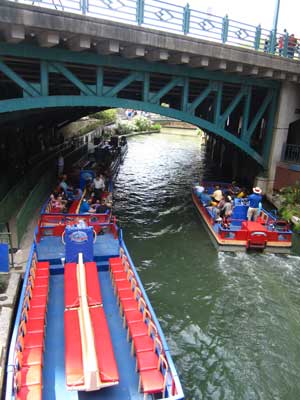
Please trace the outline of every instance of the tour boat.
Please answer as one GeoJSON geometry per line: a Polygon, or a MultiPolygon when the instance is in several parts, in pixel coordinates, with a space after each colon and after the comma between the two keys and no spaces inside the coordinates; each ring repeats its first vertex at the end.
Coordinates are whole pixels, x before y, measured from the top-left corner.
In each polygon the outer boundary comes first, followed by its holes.
{"type": "Polygon", "coordinates": [[[215,207],[210,204],[212,203],[206,200],[203,194],[212,195],[215,189],[216,185],[225,193],[231,189],[231,185],[226,183],[212,182],[201,182],[201,190],[199,190],[199,183],[192,186],[192,198],[204,224],[218,249],[222,251],[235,251],[258,250],[273,253],[290,253],[292,245],[292,232],[287,222],[279,219],[272,213],[263,208],[260,209],[258,217],[256,221],[247,221],[247,211],[249,207],[248,198],[238,198],[232,195],[233,208],[233,212],[229,220],[225,225],[221,218],[216,218],[215,207]]]}
{"type": "Polygon", "coordinates": [[[88,399],[111,400],[140,399],[184,399],[183,391],[166,340],[123,239],[122,232],[117,226],[115,218],[89,214],[65,214],[42,212],[36,230],[25,273],[13,327],[6,369],[5,400],[49,400],[88,399]]]}

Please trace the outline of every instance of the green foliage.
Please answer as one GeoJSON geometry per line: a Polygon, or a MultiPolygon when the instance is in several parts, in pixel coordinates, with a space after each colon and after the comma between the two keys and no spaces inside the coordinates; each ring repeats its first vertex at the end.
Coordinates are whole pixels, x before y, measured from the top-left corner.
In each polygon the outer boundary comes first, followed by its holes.
{"type": "Polygon", "coordinates": [[[134,132],[145,132],[155,130],[159,130],[160,132],[161,126],[158,124],[152,124],[151,120],[145,117],[141,116],[137,116],[130,121],[119,121],[117,124],[117,132],[121,135],[125,135],[134,132]]]}
{"type": "MultiPolygon", "coordinates": [[[[282,201],[282,205],[279,210],[279,215],[288,221],[292,221],[291,220],[293,216],[300,217],[300,186],[299,182],[296,182],[296,184],[292,186],[285,187],[280,190],[280,194],[282,201]]],[[[295,230],[299,230],[300,226],[297,228],[295,225],[294,228],[295,230]]]]}
{"type": "Polygon", "coordinates": [[[154,124],[151,126],[151,130],[160,131],[161,129],[161,125],[159,123],[155,123],[157,124],[154,124]]]}
{"type": "Polygon", "coordinates": [[[97,119],[101,121],[103,125],[110,123],[115,122],[117,118],[117,110],[115,109],[108,109],[91,115],[91,117],[97,119]]]}
{"type": "Polygon", "coordinates": [[[152,129],[152,121],[147,118],[142,116],[138,116],[133,119],[136,129],[135,130],[139,132],[146,131],[148,131],[152,129]]]}

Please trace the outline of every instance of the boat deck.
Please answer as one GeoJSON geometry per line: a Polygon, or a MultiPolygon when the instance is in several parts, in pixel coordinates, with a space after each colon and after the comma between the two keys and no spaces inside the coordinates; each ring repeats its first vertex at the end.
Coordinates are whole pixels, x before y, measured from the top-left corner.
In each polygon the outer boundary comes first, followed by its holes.
{"type": "Polygon", "coordinates": [[[100,271],[98,274],[100,281],[104,307],[109,327],[119,372],[120,380],[119,384],[93,392],[73,391],[66,390],[65,375],[64,326],[63,322],[64,312],[64,279],[63,274],[50,275],[50,289],[48,307],[46,337],[44,361],[43,376],[44,387],[43,388],[43,400],[50,400],[65,399],[63,400],[88,399],[122,400],[129,399],[136,400],[143,399],[143,395],[138,392],[138,375],[135,371],[135,359],[130,353],[130,344],[126,339],[126,332],[123,326],[116,300],[112,287],[108,271],[100,271]]]}

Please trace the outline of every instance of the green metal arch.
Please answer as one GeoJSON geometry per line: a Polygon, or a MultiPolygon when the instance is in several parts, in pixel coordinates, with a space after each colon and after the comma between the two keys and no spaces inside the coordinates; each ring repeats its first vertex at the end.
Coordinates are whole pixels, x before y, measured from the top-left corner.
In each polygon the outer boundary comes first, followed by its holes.
{"type": "Polygon", "coordinates": [[[213,133],[232,143],[246,153],[264,167],[267,167],[266,162],[261,155],[249,146],[245,146],[245,142],[241,140],[227,131],[210,122],[183,111],[141,101],[130,100],[125,98],[93,96],[45,96],[43,97],[31,97],[6,100],[1,101],[1,113],[47,108],[68,107],[97,107],[120,108],[128,108],[140,110],[158,114],[187,122],[197,126],[205,130],[213,133]]]}

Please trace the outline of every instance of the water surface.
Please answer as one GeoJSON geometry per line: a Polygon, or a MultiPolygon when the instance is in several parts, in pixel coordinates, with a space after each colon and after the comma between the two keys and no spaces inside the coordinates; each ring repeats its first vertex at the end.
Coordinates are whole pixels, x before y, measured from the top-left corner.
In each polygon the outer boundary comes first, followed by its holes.
{"type": "Polygon", "coordinates": [[[296,256],[283,256],[217,252],[204,228],[192,203],[190,191],[191,184],[204,176],[212,178],[212,173],[204,161],[204,148],[200,146],[199,138],[158,134],[132,137],[129,141],[129,150],[116,182],[115,193],[115,205],[118,218],[124,231],[125,240],[165,334],[184,389],[186,399],[239,400],[296,400],[300,398],[300,259],[296,256]]]}

